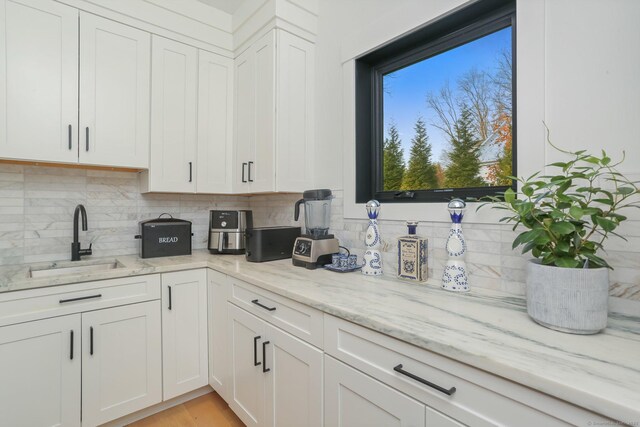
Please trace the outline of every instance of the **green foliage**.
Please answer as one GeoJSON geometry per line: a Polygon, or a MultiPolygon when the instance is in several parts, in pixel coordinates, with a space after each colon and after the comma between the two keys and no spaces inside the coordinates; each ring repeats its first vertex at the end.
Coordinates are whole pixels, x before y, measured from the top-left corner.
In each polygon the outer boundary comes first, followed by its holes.
{"type": "Polygon", "coordinates": [[[396,126],[392,124],[389,130],[389,137],[384,141],[383,150],[383,187],[384,191],[391,191],[400,189],[402,184],[405,170],[403,155],[403,151],[396,126]]]}
{"type": "Polygon", "coordinates": [[[597,255],[605,240],[611,234],[625,239],[614,231],[627,218],[618,211],[631,207],[640,208],[640,191],[636,182],[630,181],[615,169],[622,161],[612,165],[610,159],[603,149],[600,157],[590,154],[585,151],[567,152],[559,149],[549,142],[555,148],[571,156],[571,160],[547,165],[558,170],[557,174],[541,176],[537,173],[526,179],[510,177],[521,184],[521,198],[511,188],[504,192],[503,197],[489,196],[482,199],[488,202],[480,205],[478,209],[487,205],[510,212],[499,221],[514,223],[514,231],[519,224],[529,230],[519,234],[513,242],[513,248],[522,246],[522,253],[530,252],[544,264],[570,268],[597,267],[611,268],[607,262],[597,255]]]}
{"type": "Polygon", "coordinates": [[[474,136],[472,115],[468,108],[463,106],[460,117],[454,124],[454,134],[451,140],[451,150],[448,155],[449,159],[449,163],[445,173],[444,186],[450,188],[477,187],[486,185],[483,179],[479,176],[480,168],[480,141],[474,136]]]}
{"type": "Polygon", "coordinates": [[[417,190],[438,188],[438,184],[436,174],[436,169],[431,159],[432,153],[432,148],[428,141],[425,122],[422,118],[418,118],[414,127],[415,131],[415,135],[412,140],[412,144],[409,163],[402,182],[400,189],[405,190],[417,190]]]}

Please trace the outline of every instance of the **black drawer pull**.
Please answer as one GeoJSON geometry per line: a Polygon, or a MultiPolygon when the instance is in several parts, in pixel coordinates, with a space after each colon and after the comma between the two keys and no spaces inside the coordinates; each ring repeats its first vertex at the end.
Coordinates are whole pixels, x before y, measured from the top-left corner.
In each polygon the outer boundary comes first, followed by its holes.
{"type": "Polygon", "coordinates": [[[94,353],[94,338],[93,327],[90,327],[90,355],[93,355],[94,353]]]}
{"type": "Polygon", "coordinates": [[[192,174],[193,170],[193,163],[191,162],[189,162],[189,181],[187,182],[192,182],[192,178],[193,178],[192,174]]]}
{"type": "Polygon", "coordinates": [[[402,369],[403,365],[399,364],[393,368],[395,371],[400,373],[419,382],[450,396],[456,392],[456,388],[452,386],[449,390],[442,387],[430,382],[415,375],[402,369]]]}
{"type": "Polygon", "coordinates": [[[74,354],[74,332],[72,329],[70,332],[70,360],[73,360],[74,354]]]}
{"type": "Polygon", "coordinates": [[[89,127],[86,127],[86,150],[88,153],[89,149],[89,127]]]}
{"type": "Polygon", "coordinates": [[[247,181],[245,177],[245,170],[247,165],[248,164],[243,162],[242,165],[242,182],[244,183],[248,182],[247,181]]]}
{"type": "Polygon", "coordinates": [[[81,297],[67,299],[63,299],[59,300],[60,305],[61,304],[65,303],[78,301],[83,300],[98,298],[101,298],[102,295],[100,294],[96,294],[98,295],[93,295],[89,296],[81,297]]]}
{"type": "Polygon", "coordinates": [[[250,161],[249,163],[248,161],[248,182],[253,182],[253,179],[251,177],[251,169],[254,162],[250,161]]]}
{"type": "Polygon", "coordinates": [[[256,300],[252,300],[251,302],[260,307],[266,310],[271,311],[275,311],[276,309],[276,307],[269,307],[264,305],[260,303],[258,299],[254,299],[256,300]]]}
{"type": "Polygon", "coordinates": [[[168,286],[168,310],[172,310],[172,290],[171,286],[168,286]]]}
{"type": "Polygon", "coordinates": [[[68,149],[71,150],[72,148],[72,126],[70,123],[68,126],[68,149]]]}
{"type": "Polygon", "coordinates": [[[262,356],[264,364],[263,365],[263,373],[266,373],[270,371],[270,368],[267,368],[266,365],[266,345],[270,344],[270,341],[264,341],[262,345],[262,356]]]}
{"type": "Polygon", "coordinates": [[[261,336],[258,336],[254,337],[254,366],[258,366],[261,365],[262,362],[258,362],[257,359],[257,342],[260,338],[261,340],[261,336]]]}

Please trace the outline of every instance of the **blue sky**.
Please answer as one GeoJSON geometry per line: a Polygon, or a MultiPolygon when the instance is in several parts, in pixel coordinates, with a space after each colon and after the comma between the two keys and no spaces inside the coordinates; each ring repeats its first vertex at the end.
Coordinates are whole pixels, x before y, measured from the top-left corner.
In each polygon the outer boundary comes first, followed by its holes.
{"type": "Polygon", "coordinates": [[[497,66],[497,60],[502,52],[511,48],[511,28],[509,27],[451,50],[388,74],[384,76],[384,129],[386,138],[391,122],[396,124],[404,150],[405,161],[408,161],[411,142],[414,132],[413,128],[417,117],[422,116],[427,126],[427,133],[432,146],[433,160],[438,161],[444,149],[449,145],[444,133],[430,124],[436,119],[435,114],[427,105],[426,97],[429,92],[437,93],[448,80],[452,91],[456,91],[457,81],[463,74],[473,68],[493,73],[497,66]]]}

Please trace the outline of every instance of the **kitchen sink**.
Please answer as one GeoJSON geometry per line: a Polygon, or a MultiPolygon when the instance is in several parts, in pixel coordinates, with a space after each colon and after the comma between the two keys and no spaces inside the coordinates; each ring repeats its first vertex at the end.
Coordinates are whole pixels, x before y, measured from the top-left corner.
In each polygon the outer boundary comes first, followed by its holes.
{"type": "Polygon", "coordinates": [[[42,278],[66,275],[74,274],[91,273],[110,270],[124,267],[117,259],[114,260],[95,262],[88,261],[86,262],[74,262],[54,263],[44,267],[33,267],[29,269],[29,278],[42,278]]]}

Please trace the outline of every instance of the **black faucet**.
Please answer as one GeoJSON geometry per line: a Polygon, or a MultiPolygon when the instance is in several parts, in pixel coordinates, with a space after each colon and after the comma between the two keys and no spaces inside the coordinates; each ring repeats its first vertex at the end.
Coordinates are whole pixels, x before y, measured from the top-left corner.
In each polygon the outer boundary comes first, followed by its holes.
{"type": "Polygon", "coordinates": [[[87,216],[85,208],[82,204],[78,204],[75,209],[73,222],[74,230],[74,237],[73,241],[71,245],[71,261],[79,261],[81,258],[81,256],[88,255],[92,255],[91,243],[88,249],[81,249],[81,245],[79,241],[78,234],[78,222],[80,214],[82,218],[82,230],[85,231],[87,230],[87,216]]]}

